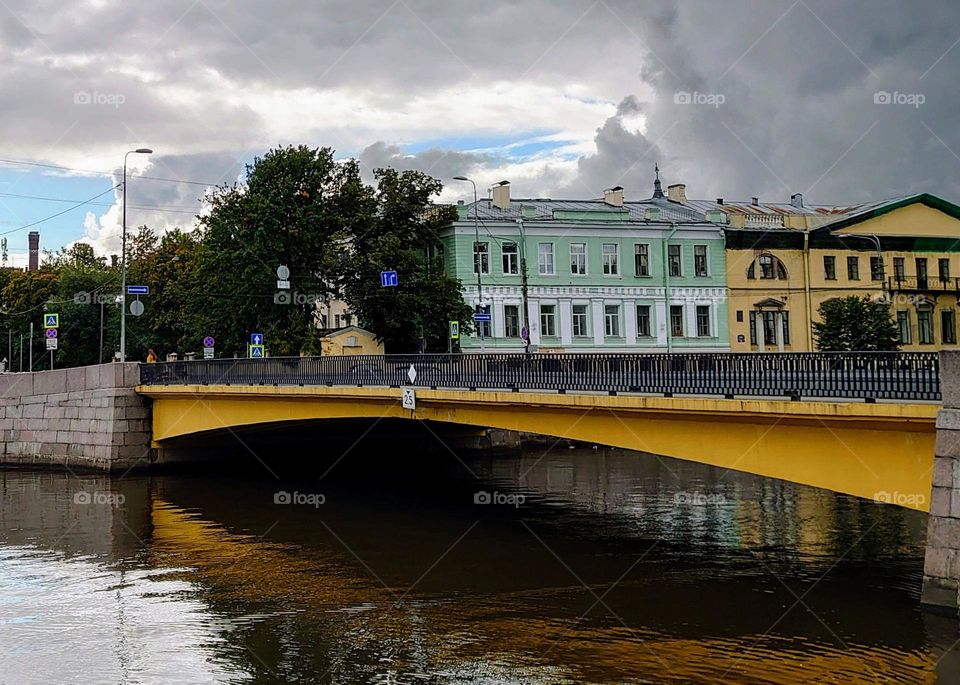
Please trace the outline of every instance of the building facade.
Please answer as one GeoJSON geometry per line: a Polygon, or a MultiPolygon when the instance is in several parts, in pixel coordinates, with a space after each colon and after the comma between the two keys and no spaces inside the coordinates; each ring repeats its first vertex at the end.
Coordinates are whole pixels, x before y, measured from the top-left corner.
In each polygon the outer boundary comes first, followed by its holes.
{"type": "Polygon", "coordinates": [[[545,352],[729,351],[725,253],[722,226],[675,209],[663,195],[657,180],[654,199],[625,203],[621,187],[607,191],[603,199],[578,201],[510,198],[507,182],[494,187],[492,197],[458,207],[459,219],[441,233],[445,267],[450,275],[461,280],[466,303],[491,320],[477,322],[474,334],[460,337],[463,352],[523,351],[526,347],[545,352]]]}

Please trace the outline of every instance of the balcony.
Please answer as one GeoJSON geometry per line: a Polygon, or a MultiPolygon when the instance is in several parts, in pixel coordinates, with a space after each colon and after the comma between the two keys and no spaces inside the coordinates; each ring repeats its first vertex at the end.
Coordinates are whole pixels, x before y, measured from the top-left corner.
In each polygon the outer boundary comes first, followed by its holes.
{"type": "Polygon", "coordinates": [[[919,292],[960,294],[960,277],[948,277],[943,279],[938,276],[932,277],[907,277],[892,277],[887,279],[887,288],[889,292],[919,292]]]}

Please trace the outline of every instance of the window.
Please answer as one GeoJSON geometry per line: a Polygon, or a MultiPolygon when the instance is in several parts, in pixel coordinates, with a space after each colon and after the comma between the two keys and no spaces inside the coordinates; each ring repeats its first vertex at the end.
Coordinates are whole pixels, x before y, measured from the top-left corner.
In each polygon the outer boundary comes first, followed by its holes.
{"type": "Polygon", "coordinates": [[[911,344],[911,324],[909,311],[903,310],[899,310],[897,313],[897,322],[899,334],[899,342],[902,344],[911,344]]]}
{"type": "Polygon", "coordinates": [[[736,320],[738,323],[742,323],[744,321],[743,312],[742,310],[737,310],[736,313],[736,320]]]}
{"type": "Polygon", "coordinates": [[[882,281],[884,276],[883,262],[881,257],[877,256],[871,256],[870,259],[871,279],[875,281],[882,281]]]}
{"type": "Polygon", "coordinates": [[[587,271],[587,267],[586,244],[582,243],[571,243],[570,248],[571,275],[586,275],[587,271]]]}
{"type": "MultiPolygon", "coordinates": [[[[476,335],[484,338],[488,338],[492,337],[491,328],[491,321],[483,321],[479,322],[475,322],[477,330],[476,331],[476,335]]],[[[476,308],[476,312],[478,313],[491,314],[491,309],[490,305],[485,306],[480,306],[476,308]]]]}
{"type": "Polygon", "coordinates": [[[641,277],[650,276],[649,265],[649,244],[635,244],[635,268],[636,276],[641,277]]]}
{"type": "Polygon", "coordinates": [[[921,344],[931,344],[934,342],[933,335],[932,310],[917,310],[918,330],[918,342],[921,344]]]}
{"type": "Polygon", "coordinates": [[[651,337],[651,307],[648,305],[637,305],[636,310],[637,332],[637,337],[651,337]]]}
{"type": "Polygon", "coordinates": [[[860,280],[859,271],[859,256],[847,256],[847,276],[849,280],[860,280]]]}
{"type": "Polygon", "coordinates": [[[956,326],[955,311],[952,309],[941,310],[941,342],[945,344],[956,344],[956,326]]]}
{"type": "Polygon", "coordinates": [[[823,256],[824,271],[826,280],[836,280],[836,260],[835,256],[828,256],[823,256]]]}
{"type": "Polygon", "coordinates": [[[670,308],[671,337],[683,337],[683,305],[672,305],[670,308]]]}
{"type": "MultiPolygon", "coordinates": [[[[762,312],[750,311],[750,341],[752,345],[757,345],[757,318],[759,314],[761,319],[764,341],[764,345],[778,345],[776,337],[776,319],[778,312],[772,311],[760,311],[762,312]]],[[[790,344],[789,311],[779,311],[782,323],[782,338],[784,346],[790,344]]]]}
{"type": "Polygon", "coordinates": [[[938,261],[938,268],[939,280],[945,283],[950,280],[950,263],[949,258],[940,258],[938,261]]]}
{"type": "Polygon", "coordinates": [[[917,285],[918,289],[926,289],[928,286],[928,279],[927,258],[916,258],[915,262],[917,278],[917,285]]]}
{"type": "Polygon", "coordinates": [[[488,243],[484,242],[474,242],[473,246],[474,262],[474,273],[489,274],[489,260],[488,243]]]}
{"type": "Polygon", "coordinates": [[[695,276],[700,277],[708,277],[707,260],[707,245],[694,245],[694,266],[695,276]]]}
{"type": "Polygon", "coordinates": [[[501,247],[502,255],[502,270],[504,275],[516,275],[519,273],[518,244],[511,242],[504,242],[501,247]]]}
{"type": "Polygon", "coordinates": [[[619,305],[605,305],[604,310],[604,315],[605,337],[620,337],[620,309],[619,305]]]}
{"type": "Polygon", "coordinates": [[[697,335],[700,337],[709,337],[711,334],[710,319],[710,307],[706,305],[697,305],[696,308],[697,335]]]}
{"type": "Polygon", "coordinates": [[[572,333],[574,337],[589,337],[587,313],[588,305],[581,304],[572,306],[572,333]]]}
{"type": "Polygon", "coordinates": [[[554,249],[553,243],[538,243],[538,269],[540,275],[555,275],[554,249]]]}
{"type": "Polygon", "coordinates": [[[619,275],[619,265],[618,244],[606,243],[602,245],[602,251],[603,271],[604,275],[619,275]]]}
{"type": "Polygon", "coordinates": [[[905,263],[903,257],[894,257],[893,261],[894,265],[894,279],[899,282],[905,280],[905,263]]]}
{"type": "Polygon", "coordinates": [[[504,333],[507,338],[515,338],[520,337],[520,326],[519,307],[516,305],[504,305],[504,333]]]}
{"type": "Polygon", "coordinates": [[[761,279],[773,279],[786,280],[787,276],[786,269],[781,260],[769,254],[765,254],[759,256],[755,261],[750,264],[747,271],[747,278],[752,280],[756,278],[756,267],[759,263],[761,279]]]}
{"type": "Polygon", "coordinates": [[[540,310],[541,335],[548,337],[556,335],[556,305],[541,305],[540,310]]]}
{"type": "Polygon", "coordinates": [[[669,275],[672,277],[679,277],[682,275],[681,262],[681,246],[677,245],[668,245],[668,261],[669,275]]]}

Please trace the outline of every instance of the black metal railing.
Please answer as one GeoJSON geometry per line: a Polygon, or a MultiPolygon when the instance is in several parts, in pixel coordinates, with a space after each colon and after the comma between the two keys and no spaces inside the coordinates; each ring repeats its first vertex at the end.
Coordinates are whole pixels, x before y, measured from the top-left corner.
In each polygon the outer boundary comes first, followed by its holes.
{"type": "Polygon", "coordinates": [[[960,277],[948,277],[942,278],[938,276],[918,277],[895,277],[887,278],[887,289],[891,292],[940,292],[956,294],[960,293],[960,277]]]}
{"type": "Polygon", "coordinates": [[[768,397],[921,400],[941,399],[937,353],[894,352],[890,353],[707,353],[657,354],[492,354],[376,355],[251,359],[223,359],[140,364],[140,378],[143,385],[200,384],[307,386],[410,386],[439,388],[620,392],[668,395],[764,396],[768,397]],[[416,373],[414,382],[408,376],[411,365],[416,373]]]}

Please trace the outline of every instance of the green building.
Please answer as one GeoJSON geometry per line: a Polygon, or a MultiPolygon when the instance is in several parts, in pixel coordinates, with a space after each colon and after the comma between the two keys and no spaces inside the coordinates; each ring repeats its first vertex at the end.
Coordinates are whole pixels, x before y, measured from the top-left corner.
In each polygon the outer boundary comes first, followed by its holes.
{"type": "Polygon", "coordinates": [[[509,182],[493,186],[489,198],[457,206],[459,219],[441,232],[446,270],[461,281],[466,302],[481,314],[490,314],[490,321],[477,322],[477,332],[460,340],[464,352],[519,352],[525,349],[528,330],[531,350],[561,352],[729,352],[725,256],[722,218],[700,215],[663,194],[657,177],[652,198],[641,201],[625,201],[622,187],[606,190],[601,200],[510,199],[509,182]]]}

